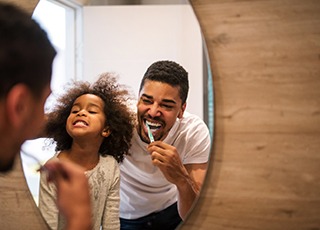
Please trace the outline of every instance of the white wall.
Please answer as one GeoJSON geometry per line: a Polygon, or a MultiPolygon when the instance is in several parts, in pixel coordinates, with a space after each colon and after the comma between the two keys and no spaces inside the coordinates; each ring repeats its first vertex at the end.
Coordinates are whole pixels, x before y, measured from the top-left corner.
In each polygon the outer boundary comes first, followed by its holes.
{"type": "Polygon", "coordinates": [[[172,60],[178,62],[188,71],[190,88],[187,104],[187,111],[198,115],[203,119],[203,79],[202,56],[202,39],[199,25],[190,5],[135,5],[127,6],[88,6],[84,7],[83,16],[83,36],[84,41],[83,46],[83,78],[93,82],[101,72],[115,72],[119,74],[119,81],[131,87],[133,91],[134,96],[138,96],[138,90],[141,78],[149,65],[158,60],[172,60]]]}

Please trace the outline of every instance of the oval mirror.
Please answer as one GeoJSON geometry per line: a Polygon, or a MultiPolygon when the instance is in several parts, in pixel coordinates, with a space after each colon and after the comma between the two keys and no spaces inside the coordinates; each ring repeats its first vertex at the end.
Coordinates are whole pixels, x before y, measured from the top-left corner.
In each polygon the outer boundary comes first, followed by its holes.
{"type": "MultiPolygon", "coordinates": [[[[46,108],[49,110],[57,95],[63,91],[63,85],[73,79],[86,80],[92,82],[100,73],[108,71],[118,73],[120,82],[131,87],[133,95],[137,96],[140,81],[144,73],[150,64],[158,60],[173,60],[180,64],[188,71],[190,88],[187,103],[187,111],[197,115],[204,120],[209,128],[211,137],[213,136],[213,90],[208,59],[200,28],[191,6],[188,1],[174,0],[163,1],[159,0],[139,1],[104,1],[94,0],[83,3],[85,1],[59,0],[41,0],[35,10],[33,16],[47,31],[51,40],[59,53],[54,63],[52,86],[53,93],[47,101],[46,108]]],[[[33,155],[43,163],[54,154],[55,146],[50,145],[50,141],[44,138],[33,140],[25,142],[22,148],[22,155],[23,167],[30,190],[36,203],[38,204],[39,185],[39,174],[35,172],[36,162],[29,154],[33,155]]]]}

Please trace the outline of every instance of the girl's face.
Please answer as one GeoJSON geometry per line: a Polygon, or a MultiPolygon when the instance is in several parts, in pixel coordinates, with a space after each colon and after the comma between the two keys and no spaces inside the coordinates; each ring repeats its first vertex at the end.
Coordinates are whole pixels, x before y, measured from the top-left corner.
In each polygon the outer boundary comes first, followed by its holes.
{"type": "Polygon", "coordinates": [[[67,120],[66,129],[69,135],[73,138],[85,137],[87,141],[88,139],[91,140],[97,139],[102,141],[104,137],[108,136],[109,132],[105,125],[106,123],[106,118],[104,112],[104,104],[103,100],[99,97],[95,95],[91,94],[84,94],[79,97],[75,100],[67,120]]]}

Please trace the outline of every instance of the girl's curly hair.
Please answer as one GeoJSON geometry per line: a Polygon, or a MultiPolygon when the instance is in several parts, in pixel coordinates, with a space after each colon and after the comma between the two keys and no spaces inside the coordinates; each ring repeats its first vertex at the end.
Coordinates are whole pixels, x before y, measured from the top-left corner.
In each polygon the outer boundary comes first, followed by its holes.
{"type": "Polygon", "coordinates": [[[109,127],[111,133],[108,137],[104,139],[100,147],[99,152],[102,156],[109,155],[114,157],[118,162],[122,162],[129,149],[131,146],[131,139],[133,134],[134,122],[134,113],[129,108],[128,102],[131,98],[129,96],[129,91],[122,85],[117,84],[116,76],[110,73],[103,73],[95,83],[91,84],[89,82],[79,81],[74,81],[72,87],[69,88],[65,94],[58,98],[57,103],[51,112],[46,115],[48,119],[45,129],[46,136],[53,139],[56,143],[56,151],[66,150],[71,148],[72,143],[72,139],[66,131],[66,122],[72,108],[74,101],[80,96],[86,94],[92,94],[101,98],[104,102],[104,113],[106,117],[106,123],[105,125],[109,127]]]}

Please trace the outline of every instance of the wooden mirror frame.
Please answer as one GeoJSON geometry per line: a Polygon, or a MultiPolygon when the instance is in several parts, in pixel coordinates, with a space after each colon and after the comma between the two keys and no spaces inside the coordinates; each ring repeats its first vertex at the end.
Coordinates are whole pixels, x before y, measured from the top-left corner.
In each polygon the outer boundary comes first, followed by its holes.
{"type": "MultiPolygon", "coordinates": [[[[214,141],[207,179],[198,201],[181,229],[207,229],[224,230],[257,229],[284,230],[320,229],[320,104],[320,2],[316,0],[237,0],[192,0],[191,3],[198,18],[207,45],[213,76],[215,99],[214,141]]],[[[33,201],[24,177],[19,160],[13,172],[0,176],[0,226],[7,229],[48,229],[33,201]]],[[[34,0],[6,0],[15,3],[32,12],[38,1],[34,0]]]]}

